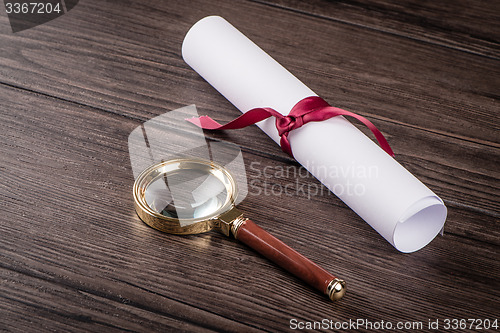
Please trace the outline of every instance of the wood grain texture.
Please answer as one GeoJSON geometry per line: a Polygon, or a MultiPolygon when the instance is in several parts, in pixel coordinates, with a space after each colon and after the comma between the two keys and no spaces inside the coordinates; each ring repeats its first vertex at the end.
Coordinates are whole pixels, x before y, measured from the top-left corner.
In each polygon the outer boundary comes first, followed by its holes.
{"type": "Polygon", "coordinates": [[[343,107],[367,116],[457,137],[464,140],[474,140],[498,147],[496,132],[496,110],[499,71],[498,61],[427,43],[386,34],[364,28],[317,20],[312,25],[310,17],[246,2],[220,1],[215,5],[208,5],[203,2],[180,3],[173,6],[166,2],[152,2],[150,6],[134,4],[125,15],[118,2],[85,2],[74,8],[68,16],[72,19],[56,21],[18,35],[11,35],[6,17],[1,20],[2,55],[5,65],[0,70],[4,83],[40,92],[117,113],[142,117],[162,114],[166,110],[193,102],[202,108],[213,109],[223,117],[234,117],[235,110],[190,68],[182,60],[180,53],[182,38],[192,24],[208,13],[217,13],[226,17],[253,40],[320,95],[335,106],[343,107]],[[117,27],[126,21],[128,29],[115,31],[108,27],[117,27]],[[53,61],[60,56],[65,61],[53,61]],[[301,52],[300,56],[290,56],[301,52]],[[458,111],[462,116],[456,117],[458,111]]]}
{"type": "MultiPolygon", "coordinates": [[[[422,158],[426,159],[433,154],[446,166],[465,167],[471,177],[460,183],[474,186],[480,181],[478,190],[489,194],[454,188],[453,199],[459,203],[490,211],[497,204],[498,186],[490,180],[498,178],[498,102],[497,98],[499,70],[498,61],[486,59],[420,42],[385,35],[364,29],[319,21],[312,25],[309,18],[274,9],[272,13],[278,21],[287,22],[293,20],[300,29],[291,30],[285,25],[272,24],[265,19],[269,8],[250,3],[219,2],[216,9],[225,17],[239,17],[237,26],[333,105],[357,112],[369,118],[387,134],[400,161],[406,163],[406,154],[412,154],[419,145],[408,142],[406,134],[421,133],[422,158]],[[326,43],[316,52],[292,57],[299,49],[310,50],[315,41],[307,37],[312,33],[321,41],[329,40],[335,47],[334,51],[326,43]],[[476,157],[477,144],[494,148],[476,157]],[[446,161],[456,156],[460,163],[446,161]],[[453,146],[454,153],[442,154],[453,146]],[[462,153],[470,157],[463,162],[462,153]],[[401,127],[408,127],[409,131],[402,131],[401,127]]],[[[178,4],[166,11],[167,3],[159,2],[145,8],[138,4],[129,9],[137,11],[136,22],[125,16],[120,6],[111,2],[106,4],[88,2],[74,9],[74,20],[61,22],[62,26],[44,25],[18,36],[9,34],[4,19],[3,53],[10,60],[0,70],[5,83],[40,92],[104,110],[144,120],[179,106],[196,103],[201,112],[209,114],[218,120],[227,121],[239,114],[230,104],[183,62],[180,56],[182,37],[192,23],[205,14],[193,11],[191,6],[178,4]],[[123,20],[137,28],[117,34],[107,28],[123,20]],[[52,60],[60,56],[65,60],[58,62],[52,60]],[[154,20],[144,14],[156,15],[154,20]],[[96,21],[97,12],[103,17],[96,21]]],[[[223,137],[249,149],[256,149],[272,155],[281,154],[267,138],[256,129],[248,137],[238,134],[223,134],[223,137]]],[[[447,171],[445,177],[454,174],[447,171]]],[[[413,155],[410,161],[417,162],[413,155]]],[[[462,178],[461,169],[457,175],[462,178]]]]}
{"type": "Polygon", "coordinates": [[[497,2],[487,1],[469,1],[461,0],[450,2],[442,2],[407,0],[402,1],[392,0],[343,0],[339,1],[317,0],[302,1],[296,0],[257,0],[257,2],[307,14],[326,19],[369,28],[388,33],[429,42],[435,44],[498,59],[500,55],[500,6],[497,2]]]}
{"type": "MultiPolygon", "coordinates": [[[[247,331],[256,328],[268,330],[284,330],[291,318],[311,319],[341,315],[343,319],[363,317],[373,320],[404,320],[410,312],[413,320],[424,320],[431,316],[467,316],[471,312],[480,317],[494,317],[498,303],[492,295],[491,287],[499,277],[490,270],[495,266],[498,246],[450,234],[436,240],[423,250],[409,256],[398,253],[350,210],[325,191],[311,200],[306,195],[276,196],[255,192],[275,183],[282,186],[296,181],[293,176],[268,179],[268,183],[252,182],[254,188],[241,207],[264,227],[314,261],[348,280],[350,294],[335,306],[301,282],[236,242],[214,233],[184,237],[160,233],[146,226],[134,215],[131,194],[132,178],[126,155],[126,138],[137,121],[9,88],[1,91],[11,101],[19,101],[1,110],[5,120],[1,131],[11,134],[2,143],[2,196],[6,204],[2,219],[2,279],[8,281],[13,271],[20,275],[16,285],[27,293],[33,277],[41,284],[61,285],[68,289],[59,297],[70,297],[69,291],[76,290],[93,299],[112,304],[125,303],[129,312],[123,315],[121,324],[105,319],[120,310],[114,308],[106,313],[90,301],[80,308],[63,305],[62,309],[50,302],[39,305],[34,301],[21,304],[11,283],[7,284],[2,303],[22,309],[6,318],[33,312],[38,320],[48,320],[51,328],[78,326],[79,321],[88,320],[86,329],[98,331],[102,323],[133,330],[136,310],[149,312],[150,326],[156,329],[187,322],[191,326],[187,330],[247,331]],[[465,282],[477,290],[471,298],[464,299],[460,290],[465,282]],[[67,129],[76,117],[82,130],[72,132],[67,129]],[[406,299],[404,311],[393,307],[402,299],[406,299]],[[455,282],[450,285],[447,276],[454,275],[455,282]],[[32,105],[37,105],[41,112],[33,113],[32,105]],[[450,313],[449,303],[457,307],[450,313]]],[[[259,167],[279,168],[282,162],[246,153],[246,162],[259,162],[248,168],[250,179],[263,180],[258,174],[259,167]]],[[[299,179],[309,185],[312,179],[299,179]]],[[[470,213],[476,221],[483,218],[470,213]]]]}
{"type": "MultiPolygon", "coordinates": [[[[153,331],[218,332],[288,331],[291,318],[308,321],[321,320],[422,321],[425,325],[430,318],[499,318],[499,177],[499,61],[494,58],[495,46],[485,41],[494,34],[494,27],[481,26],[466,52],[464,48],[463,29],[452,23],[442,42],[429,43],[422,35],[438,38],[432,26],[411,27],[413,23],[394,18],[395,3],[378,1],[380,17],[376,20],[356,6],[356,15],[374,23],[368,28],[317,17],[330,15],[333,4],[309,3],[313,8],[302,13],[251,1],[186,2],[160,1],[132,3],[88,1],[80,2],[69,14],[36,28],[12,35],[5,15],[0,15],[0,212],[0,331],[24,332],[53,331],[97,332],[108,331],[149,332],[153,331]],[[187,236],[167,235],[148,227],[135,216],[131,192],[133,180],[127,145],[128,134],[146,120],[177,107],[195,103],[200,112],[223,122],[240,114],[180,59],[180,46],[184,33],[198,18],[215,13],[226,17],[324,98],[336,105],[368,116],[387,136],[400,162],[446,201],[449,212],[444,235],[414,254],[400,254],[344,204],[282,152],[257,128],[221,133],[205,132],[210,139],[236,142],[243,150],[250,192],[239,208],[259,225],[313,261],[348,282],[346,298],[334,304],[296,278],[238,242],[216,232],[187,236]],[[393,17],[389,23],[412,37],[407,38],[388,30],[382,15],[393,17]],[[291,184],[292,193],[275,193],[291,184]],[[323,42],[315,52],[310,52],[319,40],[323,42]],[[291,173],[275,173],[286,168],[291,173]]],[[[404,12],[436,19],[437,11],[431,3],[404,12]]],[[[186,124],[168,135],[187,139],[194,129],[186,124]]],[[[355,14],[343,2],[334,7],[347,16],[355,14]]],[[[470,27],[478,26],[479,9],[469,15],[470,27]]]]}

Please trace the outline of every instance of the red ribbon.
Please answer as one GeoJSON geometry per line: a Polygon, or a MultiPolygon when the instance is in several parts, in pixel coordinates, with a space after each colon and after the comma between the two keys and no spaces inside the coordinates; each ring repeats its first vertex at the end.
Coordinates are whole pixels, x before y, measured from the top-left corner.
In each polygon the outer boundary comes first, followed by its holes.
{"type": "Polygon", "coordinates": [[[280,143],[282,150],[293,157],[288,135],[293,130],[299,128],[305,124],[312,121],[323,121],[340,115],[353,117],[361,122],[369,128],[375,136],[381,147],[385,151],[390,155],[394,156],[393,152],[384,136],[370,121],[363,117],[354,113],[338,108],[330,106],[326,101],[319,97],[315,96],[311,96],[303,99],[296,104],[287,116],[284,116],[272,108],[256,108],[252,109],[230,122],[224,125],[219,124],[208,116],[204,116],[197,118],[185,119],[188,121],[201,128],[211,130],[240,129],[264,120],[272,116],[276,117],[276,127],[281,138],[280,143]]]}

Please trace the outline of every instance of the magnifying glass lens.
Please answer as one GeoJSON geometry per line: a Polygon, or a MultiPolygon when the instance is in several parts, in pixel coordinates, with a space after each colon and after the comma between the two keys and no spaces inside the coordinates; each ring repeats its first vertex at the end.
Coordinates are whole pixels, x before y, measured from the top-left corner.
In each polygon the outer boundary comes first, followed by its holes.
{"type": "Polygon", "coordinates": [[[212,171],[185,168],[166,173],[159,174],[147,187],[144,194],[145,201],[152,210],[160,214],[171,218],[180,219],[192,219],[209,218],[220,213],[220,209],[225,205],[229,198],[227,187],[223,180],[215,176],[212,171]]]}

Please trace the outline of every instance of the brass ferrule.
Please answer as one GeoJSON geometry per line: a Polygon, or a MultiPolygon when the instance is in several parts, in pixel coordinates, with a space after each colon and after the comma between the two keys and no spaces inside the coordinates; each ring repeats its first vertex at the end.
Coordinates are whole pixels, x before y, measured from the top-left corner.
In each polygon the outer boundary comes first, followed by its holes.
{"type": "Polygon", "coordinates": [[[231,231],[236,240],[237,238],[238,230],[243,223],[249,219],[242,217],[244,216],[240,216],[238,219],[234,220],[231,226],[231,231]]]}
{"type": "Polygon", "coordinates": [[[226,212],[225,212],[218,216],[215,225],[224,235],[228,236],[232,233],[236,239],[237,230],[242,223],[248,219],[243,216],[243,213],[234,207],[226,212]]]}
{"type": "Polygon", "coordinates": [[[325,293],[332,301],[336,301],[342,298],[344,295],[346,291],[346,285],[345,281],[337,278],[334,278],[329,284],[326,289],[325,293]]]}

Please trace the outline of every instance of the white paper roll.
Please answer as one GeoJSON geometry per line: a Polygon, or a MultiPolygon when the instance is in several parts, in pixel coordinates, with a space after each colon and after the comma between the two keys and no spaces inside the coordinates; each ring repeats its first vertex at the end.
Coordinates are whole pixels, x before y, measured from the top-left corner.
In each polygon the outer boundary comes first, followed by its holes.
{"type": "MultiPolygon", "coordinates": [[[[443,228],[447,212],[442,200],[365,135],[343,117],[335,117],[322,122],[311,122],[291,132],[289,138],[294,157],[317,178],[398,250],[404,252],[413,252],[427,245],[443,228]]],[[[182,54],[185,61],[242,112],[258,107],[270,107],[285,115],[303,98],[317,95],[255,44],[225,20],[217,16],[210,16],[199,21],[187,33],[182,46],[182,54]]],[[[278,144],[280,139],[273,118],[256,124],[278,144]]]]}

